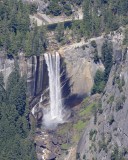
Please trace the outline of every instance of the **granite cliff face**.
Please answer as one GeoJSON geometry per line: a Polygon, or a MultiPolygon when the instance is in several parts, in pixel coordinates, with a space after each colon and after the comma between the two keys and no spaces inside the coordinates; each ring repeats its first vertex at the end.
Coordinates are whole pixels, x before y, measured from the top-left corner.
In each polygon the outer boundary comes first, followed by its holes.
{"type": "MultiPolygon", "coordinates": [[[[66,93],[65,92],[65,96],[71,94],[70,95],[74,94],[81,95],[89,94],[93,84],[93,78],[97,69],[104,69],[103,65],[101,62],[96,64],[93,59],[93,54],[94,48],[88,43],[86,44],[83,44],[83,45],[76,48],[72,47],[68,49],[64,49],[63,52],[59,52],[61,56],[63,62],[62,63],[62,79],[63,83],[69,83],[68,85],[70,92],[66,93]]],[[[43,55],[39,56],[35,56],[28,58],[25,57],[23,53],[20,53],[18,59],[17,59],[21,76],[25,74],[27,75],[27,93],[29,97],[30,101],[34,98],[41,95],[43,92],[48,86],[48,78],[47,67],[43,55]]],[[[13,70],[14,68],[14,59],[9,59],[4,56],[0,56],[0,72],[2,72],[4,76],[5,83],[6,85],[8,77],[13,70]]]]}
{"type": "MultiPolygon", "coordinates": [[[[71,48],[65,49],[64,48],[64,53],[62,53],[62,55],[66,64],[67,77],[68,77],[70,81],[70,85],[71,93],[74,94],[81,95],[85,95],[85,94],[89,95],[92,87],[93,86],[93,82],[94,76],[95,74],[98,69],[103,70],[104,70],[104,67],[100,60],[100,62],[99,63],[95,63],[94,60],[94,47],[91,46],[91,39],[89,42],[80,44],[79,43],[74,46],[69,47],[71,48]]],[[[100,45],[97,43],[98,48],[100,48],[100,45]]],[[[100,55],[100,52],[99,53],[100,55]]]]}
{"type": "MultiPolygon", "coordinates": [[[[101,96],[101,100],[98,104],[99,109],[98,107],[97,114],[91,120],[89,124],[86,128],[80,141],[79,142],[77,149],[77,156],[84,159],[86,157],[87,160],[117,160],[115,159],[124,160],[122,159],[127,160],[128,158],[128,149],[127,151],[128,145],[128,128],[127,124],[128,118],[128,84],[128,52],[127,48],[123,49],[118,43],[114,44],[113,64],[109,77],[109,79],[105,88],[104,92],[101,96]]],[[[119,39],[117,40],[121,42],[119,39]]]]}
{"type": "MultiPolygon", "coordinates": [[[[34,56],[29,58],[25,58],[23,54],[21,53],[18,58],[17,61],[19,65],[19,69],[21,76],[26,75],[27,75],[27,93],[30,100],[30,101],[35,97],[42,93],[48,85],[48,80],[47,82],[48,76],[46,70],[46,65],[44,61],[44,57],[42,56],[34,56]]],[[[6,83],[7,85],[7,80],[11,72],[13,71],[14,67],[14,59],[9,59],[4,56],[1,56],[0,59],[0,72],[2,72],[4,76],[5,85],[6,83]]]]}
{"type": "MultiPolygon", "coordinates": [[[[99,159],[111,160],[111,158],[115,152],[121,153],[127,160],[128,158],[127,152],[128,144],[127,146],[128,137],[127,122],[126,124],[128,118],[127,114],[128,92],[128,68],[127,64],[128,58],[128,54],[127,50],[122,49],[122,45],[123,35],[119,32],[115,32],[112,36],[112,34],[91,39],[86,42],[82,42],[71,45],[67,48],[62,48],[58,51],[61,55],[62,63],[62,79],[67,84],[65,90],[69,90],[68,94],[63,96],[74,95],[82,96],[89,95],[93,84],[94,75],[98,69],[104,70],[104,67],[101,61],[94,63],[94,55],[95,47],[93,47],[91,41],[95,40],[97,47],[98,55],[101,56],[101,49],[102,45],[105,40],[111,41],[113,45],[113,66],[111,70],[110,76],[103,94],[101,97],[101,101],[98,105],[102,104],[102,108],[98,109],[95,119],[96,119],[96,123],[94,123],[94,116],[91,120],[89,126],[85,130],[78,145],[77,150],[77,158],[82,157],[80,158],[86,157],[88,160],[99,159]]],[[[47,67],[43,55],[39,56],[35,56],[27,58],[21,53],[18,58],[18,62],[21,75],[27,74],[27,93],[29,97],[31,106],[32,107],[37,103],[38,103],[41,95],[48,86],[48,78],[47,67]]],[[[0,58],[0,72],[2,72],[4,76],[5,84],[7,83],[7,79],[9,75],[14,69],[14,59],[8,59],[2,55],[0,58]]],[[[72,158],[68,154],[68,160],[72,158]]],[[[38,117],[42,117],[42,114],[38,117]]],[[[37,143],[38,150],[40,146],[39,147],[37,143]]]]}
{"type": "MultiPolygon", "coordinates": [[[[120,32],[116,33],[115,31],[114,35],[109,34],[109,35],[90,39],[86,42],[82,42],[71,45],[65,47],[60,49],[58,52],[60,53],[62,60],[62,71],[65,75],[62,75],[62,80],[64,84],[66,83],[65,91],[64,95],[66,98],[66,96],[75,94],[79,96],[89,95],[92,87],[93,85],[93,79],[95,74],[98,69],[104,70],[104,67],[101,61],[97,63],[94,62],[94,55],[95,49],[91,44],[91,42],[95,40],[97,47],[98,54],[100,57],[101,53],[101,48],[103,43],[106,39],[110,41],[112,41],[113,45],[114,52],[119,51],[121,47],[122,35],[120,32]]],[[[27,74],[27,93],[29,97],[30,101],[32,101],[36,96],[36,100],[33,101],[32,106],[39,101],[40,96],[48,86],[48,78],[47,67],[43,55],[39,56],[35,56],[28,58],[25,57],[23,53],[20,53],[18,58],[18,62],[20,70],[21,75],[27,74]]],[[[13,70],[14,66],[14,59],[8,59],[4,56],[0,56],[0,71],[3,72],[5,83],[6,84],[7,83],[7,79],[9,75],[13,70]]],[[[117,54],[115,54],[116,58],[117,54]]]]}

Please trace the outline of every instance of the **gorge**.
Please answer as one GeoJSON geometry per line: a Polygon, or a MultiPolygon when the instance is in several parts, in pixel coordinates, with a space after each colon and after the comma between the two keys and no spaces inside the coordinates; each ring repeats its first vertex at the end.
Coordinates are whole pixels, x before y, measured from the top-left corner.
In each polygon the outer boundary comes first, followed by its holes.
{"type": "MultiPolygon", "coordinates": [[[[111,41],[113,45],[113,56],[116,63],[118,58],[120,57],[120,52],[122,44],[123,37],[124,36],[117,32],[116,31],[114,35],[109,34],[107,37],[103,36],[91,39],[87,42],[81,43],[77,43],[72,46],[72,45],[67,48],[63,48],[56,53],[56,51],[39,56],[35,56],[31,57],[26,60],[23,54],[21,53],[18,60],[19,64],[20,74],[22,75],[27,74],[27,93],[29,97],[30,101],[30,106],[31,110],[35,105],[35,113],[34,117],[36,124],[35,137],[36,151],[38,159],[42,160],[41,156],[45,156],[46,159],[54,158],[58,158],[63,160],[66,155],[67,145],[69,149],[69,153],[73,154],[80,153],[83,157],[85,152],[81,149],[76,150],[75,148],[84,129],[85,125],[88,121],[89,115],[85,114],[86,108],[91,107],[93,108],[93,103],[98,100],[99,96],[91,96],[88,101],[85,99],[85,107],[78,108],[80,103],[82,107],[84,102],[79,101],[78,103],[74,102],[80,97],[85,97],[90,95],[91,89],[93,84],[95,72],[99,69],[104,71],[104,67],[101,61],[97,63],[94,62],[94,47],[92,47],[91,42],[95,39],[97,46],[98,54],[101,55],[101,51],[102,45],[105,40],[111,41]],[[63,106],[70,108],[71,113],[71,117],[67,123],[61,124],[66,119],[61,119],[64,115],[60,113],[66,113],[63,110],[63,106]],[[66,90],[64,93],[63,88],[61,93],[59,88],[63,87],[61,77],[63,72],[66,72],[63,81],[68,83],[66,90]],[[42,119],[46,118],[46,124],[50,119],[50,122],[46,125],[48,129],[42,128],[42,119]],[[66,101],[71,98],[71,103],[56,101],[56,98],[66,101]],[[59,124],[55,131],[53,125],[53,124],[59,124]],[[57,117],[57,121],[54,122],[54,117],[57,117]],[[49,131],[49,127],[53,128],[53,130],[50,130],[49,131]],[[67,88],[71,89],[67,93],[67,88]],[[50,91],[50,84],[52,90],[50,91]],[[48,103],[52,101],[52,104],[48,103]],[[50,96],[48,95],[52,92],[50,96]],[[63,99],[63,94],[65,98],[63,99]],[[72,148],[70,152],[70,147],[72,148]],[[80,126],[81,128],[77,127],[80,126]]],[[[6,82],[7,76],[11,73],[14,67],[14,60],[5,59],[5,57],[1,57],[1,62],[0,66],[4,76],[5,84],[6,82]]],[[[68,160],[73,160],[75,159],[69,156],[68,160]]],[[[80,148],[84,145],[79,143],[80,148]]]]}
{"type": "Polygon", "coordinates": [[[128,4],[127,0],[31,0],[2,0],[0,3],[0,160],[128,160],[128,127],[127,123],[128,119],[128,4]]]}

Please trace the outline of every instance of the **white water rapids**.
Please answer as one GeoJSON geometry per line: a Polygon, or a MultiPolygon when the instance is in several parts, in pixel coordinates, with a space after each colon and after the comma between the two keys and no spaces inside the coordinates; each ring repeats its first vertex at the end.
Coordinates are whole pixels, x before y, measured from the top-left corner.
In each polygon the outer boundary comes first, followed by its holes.
{"type": "Polygon", "coordinates": [[[62,114],[63,108],[61,92],[61,88],[60,75],[60,57],[57,51],[55,54],[52,54],[48,53],[44,54],[44,55],[48,70],[49,82],[49,92],[50,102],[49,100],[50,107],[44,112],[44,116],[43,121],[46,127],[50,127],[58,124],[59,123],[63,123],[63,112],[62,114]]]}

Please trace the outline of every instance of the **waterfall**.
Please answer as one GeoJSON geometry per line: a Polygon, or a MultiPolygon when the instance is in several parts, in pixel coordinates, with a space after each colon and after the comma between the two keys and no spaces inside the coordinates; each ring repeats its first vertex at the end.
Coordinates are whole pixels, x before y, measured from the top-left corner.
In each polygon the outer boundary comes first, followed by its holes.
{"type": "Polygon", "coordinates": [[[52,54],[48,53],[44,54],[44,56],[47,66],[48,70],[49,82],[49,98],[50,96],[49,105],[50,105],[49,109],[44,115],[44,121],[46,125],[49,125],[49,123],[62,123],[63,121],[63,117],[62,112],[63,108],[62,101],[61,90],[60,73],[60,57],[57,51],[55,54],[52,54]]]}

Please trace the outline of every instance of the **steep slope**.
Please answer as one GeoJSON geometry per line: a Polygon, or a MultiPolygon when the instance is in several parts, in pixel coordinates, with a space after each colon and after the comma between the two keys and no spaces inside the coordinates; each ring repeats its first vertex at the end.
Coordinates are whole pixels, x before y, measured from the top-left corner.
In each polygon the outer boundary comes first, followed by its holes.
{"type": "Polygon", "coordinates": [[[77,149],[77,159],[98,160],[127,160],[128,158],[128,128],[127,124],[128,118],[128,96],[127,98],[128,92],[128,53],[127,48],[123,49],[120,46],[117,51],[114,52],[113,58],[114,62],[111,70],[107,84],[105,88],[104,92],[101,97],[101,101],[98,104],[97,114],[91,119],[90,123],[87,128],[86,128],[80,141],[79,142],[77,149]],[[100,108],[101,106],[102,104],[102,108],[100,108]]]}

